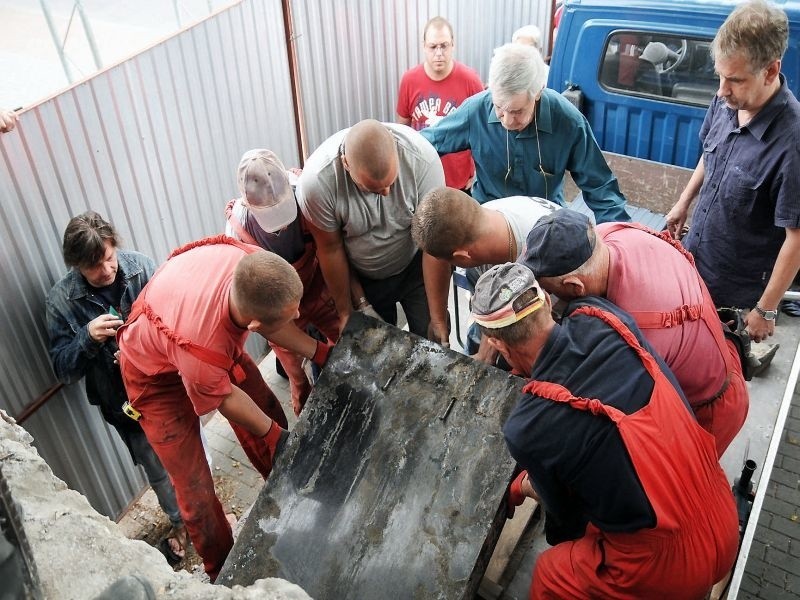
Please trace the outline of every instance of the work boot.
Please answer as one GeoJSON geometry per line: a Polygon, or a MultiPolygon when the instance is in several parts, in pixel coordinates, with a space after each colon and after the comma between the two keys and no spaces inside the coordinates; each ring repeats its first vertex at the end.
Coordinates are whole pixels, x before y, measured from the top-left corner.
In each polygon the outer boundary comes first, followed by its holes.
{"type": "Polygon", "coordinates": [[[751,345],[751,350],[747,357],[747,359],[750,369],[751,377],[759,376],[770,364],[780,346],[779,344],[769,345],[765,344],[751,345]]]}

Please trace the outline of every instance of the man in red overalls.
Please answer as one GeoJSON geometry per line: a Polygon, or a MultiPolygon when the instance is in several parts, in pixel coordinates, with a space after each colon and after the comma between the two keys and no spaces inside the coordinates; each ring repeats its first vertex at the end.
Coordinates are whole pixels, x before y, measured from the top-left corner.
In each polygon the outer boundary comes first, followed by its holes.
{"type": "MultiPolygon", "coordinates": [[[[266,478],[270,472],[278,445],[286,433],[287,421],[280,404],[243,348],[248,332],[255,331],[267,337],[286,327],[297,315],[303,285],[294,269],[281,257],[222,235],[194,242],[179,249],[157,271],[134,303],[128,321],[118,331],[121,371],[132,408],[127,413],[138,421],[173,481],[181,513],[193,543],[211,580],[215,580],[233,543],[230,526],[214,490],[214,485],[201,442],[198,416],[218,409],[229,421],[252,465],[266,478]]],[[[296,349],[319,364],[324,364],[329,348],[300,333],[296,349]]]]}
{"type": "Polygon", "coordinates": [[[661,234],[635,223],[605,223],[594,227],[586,215],[567,209],[540,219],[527,235],[527,247],[519,262],[531,269],[544,290],[566,300],[592,295],[605,297],[631,315],[653,349],[663,358],[675,376],[700,425],[715,437],[718,456],[722,455],[741,428],[748,414],[749,396],[737,348],[733,341],[726,339],[713,301],[688,252],[666,232],[661,234]]]}
{"type": "Polygon", "coordinates": [[[702,598],[733,566],[738,544],[738,521],[732,493],[717,459],[714,438],[697,424],[669,369],[654,355],[630,316],[603,298],[585,297],[568,303],[561,324],[553,322],[549,300],[527,267],[511,263],[491,268],[477,283],[473,300],[473,318],[487,338],[518,372],[529,373],[531,380],[503,428],[510,453],[524,470],[511,486],[510,503],[519,504],[524,495],[538,497],[546,510],[546,540],[555,546],[538,557],[533,576],[530,598],[702,598]]]}
{"type": "MultiPolygon", "coordinates": [[[[339,338],[339,317],[319,266],[316,245],[303,216],[299,211],[290,177],[296,178],[296,174],[288,171],[273,152],[263,149],[253,149],[242,155],[237,174],[240,197],[228,202],[226,209],[226,234],[249,244],[257,245],[282,257],[295,268],[303,285],[303,292],[295,325],[303,331],[310,323],[334,344],[339,338]]],[[[270,345],[285,370],[290,382],[292,406],[295,414],[299,415],[311,391],[311,386],[302,367],[302,356],[285,348],[271,340],[270,345]]],[[[377,314],[367,305],[359,309],[378,319],[377,314]]]]}

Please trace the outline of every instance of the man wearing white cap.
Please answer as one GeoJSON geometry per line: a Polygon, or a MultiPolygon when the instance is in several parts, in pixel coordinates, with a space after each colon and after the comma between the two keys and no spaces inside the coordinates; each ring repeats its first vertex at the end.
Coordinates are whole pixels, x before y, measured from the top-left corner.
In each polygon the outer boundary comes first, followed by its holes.
{"type": "Polygon", "coordinates": [[[530,598],[702,598],[734,563],[738,540],[738,518],[729,485],[719,464],[713,438],[697,424],[669,369],[650,347],[630,316],[603,298],[582,297],[567,304],[560,324],[552,319],[549,298],[528,268],[514,262],[493,267],[477,281],[471,314],[485,336],[516,370],[531,378],[502,430],[510,453],[524,470],[511,486],[508,504],[518,505],[526,495],[539,498],[546,511],[545,530],[548,543],[555,546],[538,556],[533,575],[530,598]]]}
{"type": "MultiPolygon", "coordinates": [[[[228,202],[226,209],[226,235],[248,243],[257,245],[282,257],[295,268],[303,284],[303,294],[299,309],[299,318],[293,322],[302,331],[309,325],[313,325],[333,343],[338,339],[338,317],[333,300],[328,290],[319,267],[316,245],[303,216],[299,213],[292,184],[297,175],[288,171],[273,152],[263,149],[252,149],[243,155],[238,168],[238,185],[240,197],[228,202]]],[[[293,410],[298,416],[312,390],[302,367],[303,357],[270,340],[270,345],[289,376],[293,410]]]]}

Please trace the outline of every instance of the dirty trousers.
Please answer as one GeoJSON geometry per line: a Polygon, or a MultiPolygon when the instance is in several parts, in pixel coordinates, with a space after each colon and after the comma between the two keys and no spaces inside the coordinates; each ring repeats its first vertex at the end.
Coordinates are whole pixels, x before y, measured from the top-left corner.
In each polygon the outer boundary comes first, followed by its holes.
{"type": "MultiPolygon", "coordinates": [[[[193,545],[203,560],[204,568],[211,580],[215,580],[233,544],[231,529],[221,504],[215,494],[213,481],[200,438],[199,421],[179,375],[175,373],[147,376],[123,359],[120,364],[130,401],[142,415],[140,423],[149,441],[169,474],[176,492],[179,507],[193,545]]],[[[245,373],[245,378],[238,386],[253,399],[260,409],[273,419],[283,428],[287,428],[287,419],[277,399],[264,381],[256,365],[248,355],[241,356],[240,364],[245,373]]],[[[231,421],[231,426],[249,460],[265,479],[269,474],[273,465],[266,443],[231,421]]]]}

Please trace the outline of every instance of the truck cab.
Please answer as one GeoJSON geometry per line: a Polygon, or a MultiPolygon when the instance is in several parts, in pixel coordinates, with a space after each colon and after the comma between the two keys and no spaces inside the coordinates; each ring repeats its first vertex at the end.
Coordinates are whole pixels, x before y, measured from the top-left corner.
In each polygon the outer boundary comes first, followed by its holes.
{"type": "MultiPolygon", "coordinates": [[[[689,168],[696,167],[701,150],[698,134],[708,107],[718,88],[718,82],[710,52],[711,41],[722,23],[737,3],[731,0],[635,0],[623,3],[616,0],[566,0],[555,40],[550,66],[548,86],[558,91],[566,91],[586,116],[602,150],[689,168]]],[[[790,24],[790,41],[781,69],[796,96],[800,82],[800,1],[787,0],[776,2],[788,13],[790,24]]]]}

